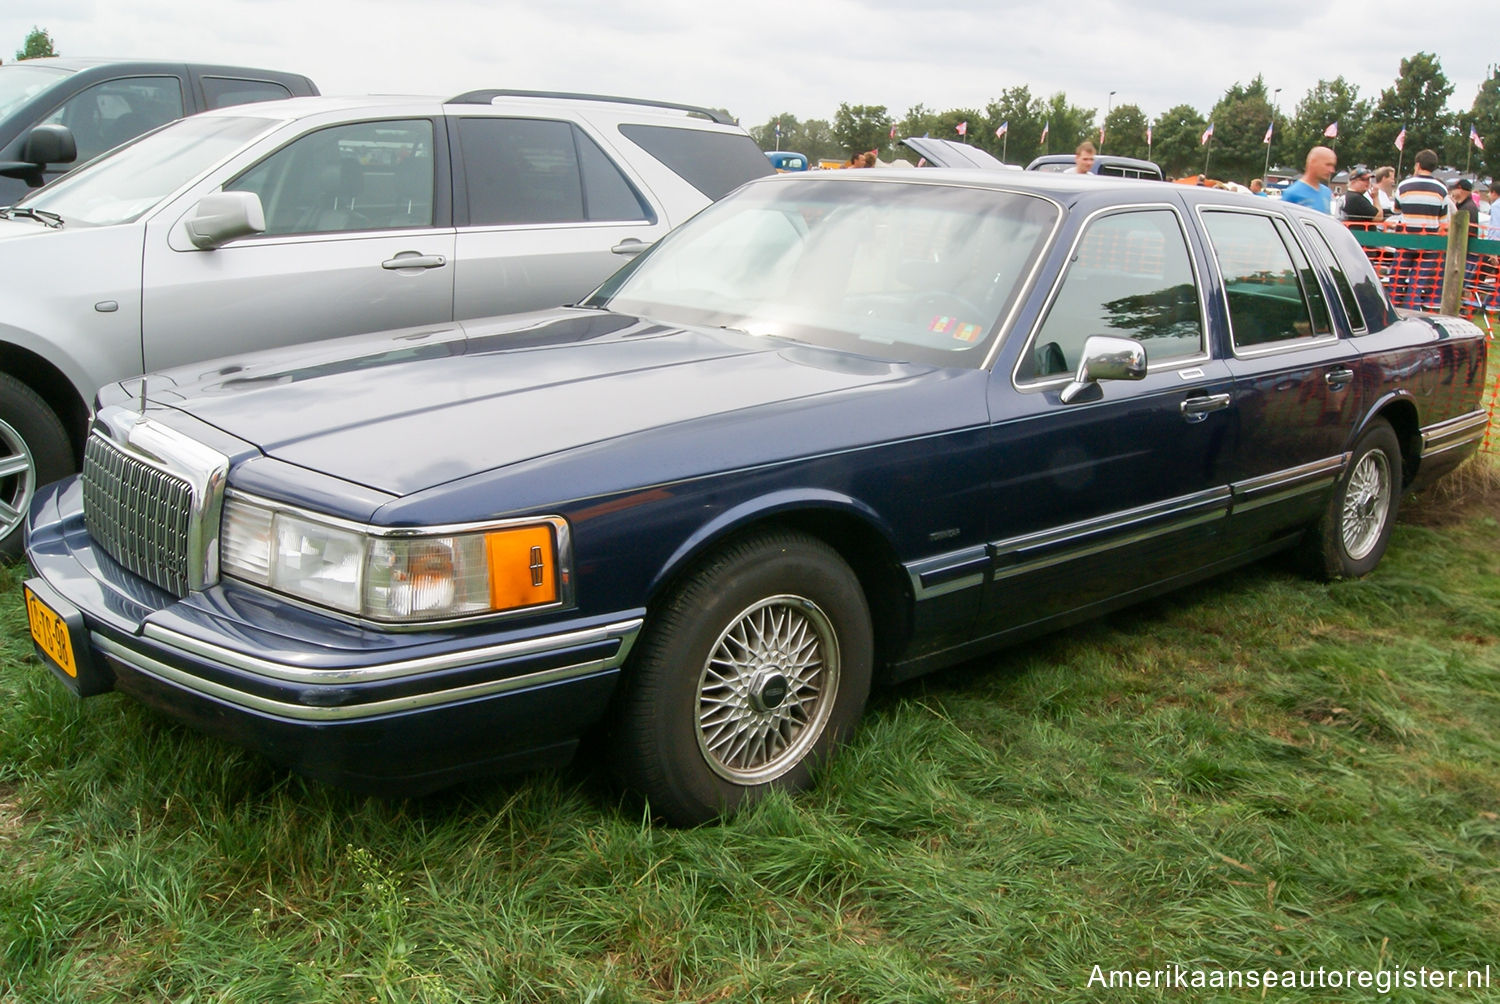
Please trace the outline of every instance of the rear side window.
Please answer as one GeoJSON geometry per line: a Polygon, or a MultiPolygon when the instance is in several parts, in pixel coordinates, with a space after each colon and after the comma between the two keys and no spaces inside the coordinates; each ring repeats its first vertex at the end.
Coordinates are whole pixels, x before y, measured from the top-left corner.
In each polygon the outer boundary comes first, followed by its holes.
{"type": "Polygon", "coordinates": [[[621,133],[710,199],[717,200],[747,181],[775,173],[765,155],[748,135],[638,124],[621,124],[621,133]]]}
{"type": "Polygon", "coordinates": [[[1365,329],[1366,325],[1352,286],[1349,280],[1326,238],[1314,224],[1303,223],[1310,236],[1310,242],[1319,258],[1323,261],[1333,279],[1352,330],[1357,331],[1365,329]]]}
{"type": "Polygon", "coordinates": [[[1120,212],[1091,221],[1079,242],[1060,289],[1016,374],[1019,382],[1068,374],[1077,370],[1085,340],[1091,335],[1108,335],[1136,339],[1145,347],[1149,364],[1201,356],[1204,350],[1202,319],[1198,293],[1182,227],[1175,213],[1165,209],[1120,212]]]}
{"type": "Polygon", "coordinates": [[[1318,336],[1299,275],[1297,265],[1270,217],[1256,214],[1214,211],[1202,214],[1223,282],[1236,349],[1252,348],[1318,336]]]}
{"type": "Polygon", "coordinates": [[[208,108],[213,109],[261,101],[286,99],[292,96],[288,88],[278,83],[270,81],[206,76],[201,80],[208,108]]]}
{"type": "Polygon", "coordinates": [[[548,120],[495,118],[465,118],[458,125],[468,199],[470,225],[499,225],[652,220],[650,209],[620,170],[591,138],[570,123],[548,120]]]}

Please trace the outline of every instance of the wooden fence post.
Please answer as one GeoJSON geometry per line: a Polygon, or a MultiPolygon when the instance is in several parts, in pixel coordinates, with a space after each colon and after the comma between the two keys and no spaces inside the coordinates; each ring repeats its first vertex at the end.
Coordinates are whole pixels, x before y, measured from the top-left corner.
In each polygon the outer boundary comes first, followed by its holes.
{"type": "Polygon", "coordinates": [[[1469,212],[1455,212],[1451,218],[1444,263],[1440,307],[1442,314],[1458,315],[1461,309],[1469,232],[1469,212]]]}

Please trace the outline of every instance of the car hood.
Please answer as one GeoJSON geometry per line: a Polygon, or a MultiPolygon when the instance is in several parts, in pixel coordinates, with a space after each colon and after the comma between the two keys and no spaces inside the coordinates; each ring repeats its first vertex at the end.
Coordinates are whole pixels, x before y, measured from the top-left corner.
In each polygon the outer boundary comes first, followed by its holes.
{"type": "MultiPolygon", "coordinates": [[[[933,370],[724,331],[674,327],[601,311],[567,309],[441,328],[360,336],[288,351],[215,361],[212,372],[184,368],[147,378],[150,403],[176,407],[280,460],[399,496],[479,473],[639,436],[648,430],[723,423],[780,405],[854,393],[933,370]]],[[[135,398],[139,388],[132,383],[121,390],[135,398]]]]}

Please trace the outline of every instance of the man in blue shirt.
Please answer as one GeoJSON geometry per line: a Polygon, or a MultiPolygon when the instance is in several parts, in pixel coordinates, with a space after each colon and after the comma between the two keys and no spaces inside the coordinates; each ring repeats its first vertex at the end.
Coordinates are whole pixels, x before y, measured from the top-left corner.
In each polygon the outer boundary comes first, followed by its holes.
{"type": "Polygon", "coordinates": [[[1337,157],[1333,150],[1324,146],[1316,146],[1307,154],[1304,175],[1285,189],[1282,197],[1284,201],[1306,206],[1326,214],[1331,214],[1332,192],[1328,184],[1336,169],[1337,157]]]}

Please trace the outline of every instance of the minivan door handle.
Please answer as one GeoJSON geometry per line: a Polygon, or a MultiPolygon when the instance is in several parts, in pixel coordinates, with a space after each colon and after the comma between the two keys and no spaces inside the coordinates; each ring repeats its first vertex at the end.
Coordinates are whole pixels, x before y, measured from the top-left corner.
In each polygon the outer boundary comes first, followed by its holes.
{"type": "Polygon", "coordinates": [[[446,257],[439,255],[424,255],[414,251],[399,252],[395,257],[382,262],[382,268],[389,270],[438,268],[446,265],[446,257]]]}

